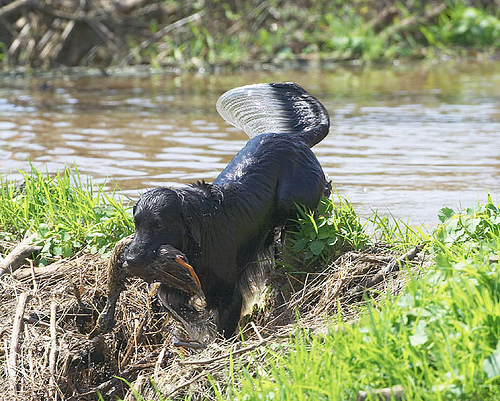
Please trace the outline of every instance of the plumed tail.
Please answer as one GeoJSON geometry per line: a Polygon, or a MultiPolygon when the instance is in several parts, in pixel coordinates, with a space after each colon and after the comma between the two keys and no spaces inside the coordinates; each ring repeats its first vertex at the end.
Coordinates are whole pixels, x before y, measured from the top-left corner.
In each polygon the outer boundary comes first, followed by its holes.
{"type": "Polygon", "coordinates": [[[218,112],[224,120],[236,127],[242,129],[250,138],[265,133],[282,133],[296,136],[300,138],[310,147],[318,143],[328,134],[330,123],[328,112],[322,104],[297,84],[290,82],[282,83],[255,84],[235,88],[223,94],[218,100],[216,106],[218,112]]]}

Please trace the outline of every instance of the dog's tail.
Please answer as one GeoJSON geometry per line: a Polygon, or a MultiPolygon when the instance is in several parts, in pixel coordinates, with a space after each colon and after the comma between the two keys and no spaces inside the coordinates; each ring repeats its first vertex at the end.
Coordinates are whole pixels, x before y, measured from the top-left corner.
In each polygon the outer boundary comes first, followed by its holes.
{"type": "Polygon", "coordinates": [[[290,82],[282,83],[255,84],[235,88],[223,94],[218,100],[216,106],[218,113],[229,123],[242,130],[250,137],[265,133],[282,133],[296,136],[300,138],[310,147],[316,145],[328,134],[330,123],[328,112],[322,104],[297,84],[290,82]]]}

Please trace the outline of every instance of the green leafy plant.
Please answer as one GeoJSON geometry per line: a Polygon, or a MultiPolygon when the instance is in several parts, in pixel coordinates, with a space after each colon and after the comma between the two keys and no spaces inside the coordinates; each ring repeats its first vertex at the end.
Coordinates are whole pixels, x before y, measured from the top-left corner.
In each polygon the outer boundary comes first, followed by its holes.
{"type": "Polygon", "coordinates": [[[495,247],[500,235],[500,211],[499,206],[494,204],[490,196],[488,196],[488,201],[484,204],[478,204],[458,212],[450,208],[445,208],[441,209],[438,215],[441,222],[434,235],[436,246],[440,249],[449,248],[451,251],[457,248],[478,249],[484,247],[495,247]]]}
{"type": "Polygon", "coordinates": [[[500,45],[500,19],[491,13],[479,8],[467,6],[462,1],[457,1],[446,12],[441,14],[437,24],[420,27],[420,29],[429,44],[443,50],[447,48],[451,45],[456,46],[466,46],[474,48],[485,47],[493,47],[498,48],[500,45]]]}
{"type": "Polygon", "coordinates": [[[347,200],[337,197],[336,201],[332,198],[324,198],[321,201],[316,211],[312,211],[298,205],[299,218],[293,222],[295,227],[289,238],[289,248],[293,253],[303,255],[306,261],[318,260],[323,263],[327,263],[343,252],[350,250],[357,250],[365,248],[370,242],[369,238],[364,229],[365,227],[351,205],[347,200]]]}
{"type": "Polygon", "coordinates": [[[500,233],[498,229],[498,207],[489,199],[485,205],[478,205],[457,214],[446,208],[440,214],[442,224],[428,239],[441,245],[435,249],[436,261],[423,275],[412,276],[400,297],[386,296],[377,301],[369,301],[358,322],[344,323],[339,315],[334,321],[334,326],[321,332],[327,334],[311,334],[307,329],[299,327],[287,342],[259,350],[260,365],[254,366],[245,362],[236,368],[235,384],[231,396],[218,398],[250,401],[266,399],[294,400],[299,399],[356,399],[359,390],[367,391],[371,400],[377,398],[369,391],[399,385],[404,392],[404,400],[476,400],[495,401],[500,399],[500,272],[497,259],[500,252],[500,233]]]}

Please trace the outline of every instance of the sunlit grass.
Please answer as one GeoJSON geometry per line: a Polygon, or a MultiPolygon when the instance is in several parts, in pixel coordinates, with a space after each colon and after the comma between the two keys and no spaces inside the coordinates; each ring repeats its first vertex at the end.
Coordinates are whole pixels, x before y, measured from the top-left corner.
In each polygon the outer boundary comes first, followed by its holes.
{"type": "Polygon", "coordinates": [[[84,248],[93,253],[107,253],[117,240],[133,231],[132,219],[127,210],[114,194],[109,195],[103,189],[103,185],[94,185],[91,180],[83,181],[76,167],[72,170],[67,168],[52,175],[32,168],[30,172],[21,172],[24,182],[18,187],[14,181],[4,178],[0,178],[0,237],[10,240],[19,240],[30,234],[36,234],[36,241],[43,246],[39,260],[42,265],[58,257],[67,257],[84,248]]]}
{"type": "Polygon", "coordinates": [[[419,244],[428,243],[429,239],[429,235],[423,227],[410,224],[393,216],[385,216],[381,215],[375,210],[368,220],[367,225],[369,231],[373,232],[374,240],[391,246],[402,251],[404,251],[419,244]]]}
{"type": "MultiPolygon", "coordinates": [[[[234,385],[219,395],[219,399],[258,400],[278,399],[283,400],[355,400],[359,390],[370,390],[402,385],[407,400],[498,400],[500,395],[500,271],[497,260],[500,247],[498,208],[490,199],[486,205],[481,205],[453,214],[445,208],[441,213],[443,222],[430,237],[425,239],[435,250],[435,265],[424,274],[411,280],[400,297],[395,298],[388,295],[376,304],[370,302],[357,324],[343,324],[339,319],[335,324],[341,327],[327,335],[313,335],[303,328],[299,328],[286,344],[265,349],[269,356],[266,366],[235,366],[237,374],[234,385]],[[451,234],[454,239],[445,241],[451,234]],[[451,253],[449,246],[455,247],[451,253]]],[[[407,238],[406,228],[400,226],[390,238],[407,238]]]]}
{"type": "Polygon", "coordinates": [[[297,258],[305,263],[321,264],[326,265],[341,254],[351,250],[362,250],[370,244],[371,240],[366,232],[365,227],[349,201],[336,194],[328,198],[324,197],[316,210],[312,211],[298,204],[298,218],[292,221],[291,230],[287,239],[287,248],[297,258]]]}

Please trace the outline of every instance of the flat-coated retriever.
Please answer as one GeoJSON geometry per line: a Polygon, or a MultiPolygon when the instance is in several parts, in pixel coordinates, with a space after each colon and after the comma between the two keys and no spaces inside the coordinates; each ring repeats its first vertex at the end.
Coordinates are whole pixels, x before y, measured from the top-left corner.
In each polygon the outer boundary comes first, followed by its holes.
{"type": "MultiPolygon", "coordinates": [[[[140,197],[133,210],[136,231],[124,254],[124,268],[141,277],[148,276],[147,272],[154,263],[162,246],[167,245],[183,252],[193,267],[200,282],[206,301],[206,309],[212,311],[219,332],[230,338],[236,329],[245,301],[274,260],[274,243],[276,229],[282,227],[288,219],[297,216],[296,204],[301,204],[309,208],[316,208],[325,191],[326,183],[325,176],[319,162],[310,148],[322,140],[329,132],[329,116],[323,105],[299,86],[293,83],[250,85],[233,89],[222,95],[217,102],[217,110],[226,121],[246,132],[252,138],[211,184],[199,182],[183,189],[157,188],[147,191],[140,197]]],[[[160,286],[160,297],[170,310],[178,311],[194,290],[182,289],[165,279],[160,286]]],[[[114,293],[108,300],[107,310],[113,309],[118,295],[114,293]]],[[[109,329],[112,317],[102,324],[109,329]]],[[[194,281],[185,276],[192,285],[194,281]]]]}

